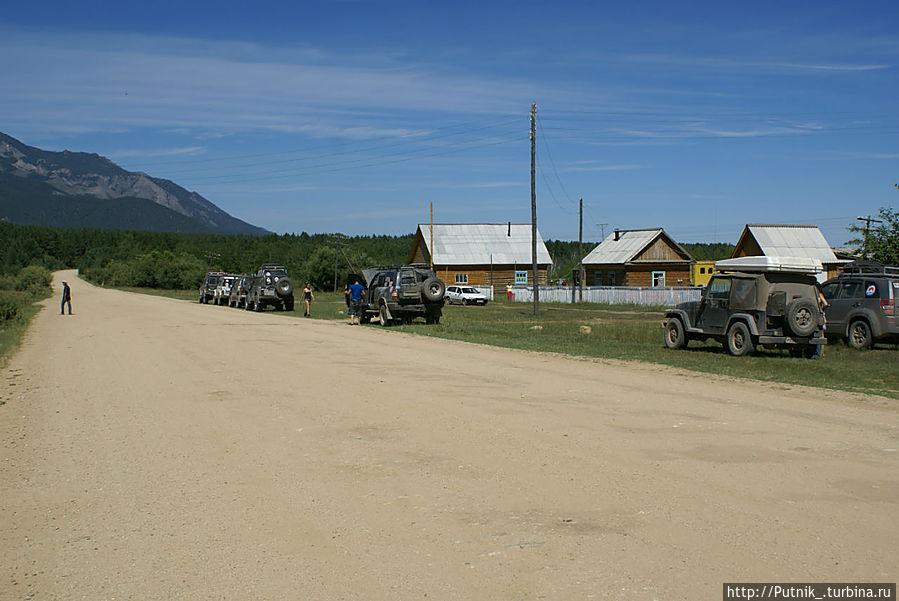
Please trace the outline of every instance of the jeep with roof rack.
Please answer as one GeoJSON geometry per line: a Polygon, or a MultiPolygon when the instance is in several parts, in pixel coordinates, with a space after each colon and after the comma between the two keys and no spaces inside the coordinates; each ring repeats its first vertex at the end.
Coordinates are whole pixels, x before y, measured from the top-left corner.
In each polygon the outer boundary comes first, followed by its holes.
{"type": "Polygon", "coordinates": [[[205,277],[199,288],[199,295],[198,302],[202,304],[207,304],[215,298],[215,290],[225,273],[220,271],[208,272],[205,277]]]}
{"type": "Polygon", "coordinates": [[[284,267],[277,264],[270,263],[261,265],[247,292],[245,307],[248,310],[263,311],[266,306],[272,306],[277,310],[293,311],[294,305],[293,286],[284,267]]]}
{"type": "Polygon", "coordinates": [[[822,270],[821,263],[813,259],[790,257],[761,257],[732,258],[715,262],[715,274],[704,289],[700,300],[680,304],[664,313],[665,345],[673,349],[685,348],[691,340],[704,341],[710,339],[721,342],[729,353],[735,356],[748,355],[758,347],[788,348],[807,357],[813,356],[818,346],[826,343],[823,330],[824,316],[819,306],[816,273],[822,270]]]}
{"type": "Polygon", "coordinates": [[[366,289],[366,294],[363,306],[363,314],[360,319],[364,324],[376,317],[383,327],[398,322],[409,324],[415,317],[423,317],[428,324],[438,324],[441,318],[446,286],[426,264],[409,264],[400,266],[379,266],[363,270],[363,278],[366,289]]]}
{"type": "Polygon", "coordinates": [[[899,267],[889,266],[876,262],[859,260],[846,264],[837,276],[826,281],[823,285],[823,293],[827,301],[825,334],[830,338],[845,340],[850,347],[858,349],[870,349],[878,341],[899,343],[899,317],[896,310],[899,303],[899,267]]]}

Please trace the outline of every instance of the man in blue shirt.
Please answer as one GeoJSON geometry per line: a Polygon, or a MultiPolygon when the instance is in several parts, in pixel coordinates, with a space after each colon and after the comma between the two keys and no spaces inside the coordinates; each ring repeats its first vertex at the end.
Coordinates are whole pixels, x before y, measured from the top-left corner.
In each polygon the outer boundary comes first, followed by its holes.
{"type": "Polygon", "coordinates": [[[350,325],[361,324],[362,304],[365,294],[365,288],[357,280],[346,290],[350,298],[350,305],[349,309],[350,325]]]}

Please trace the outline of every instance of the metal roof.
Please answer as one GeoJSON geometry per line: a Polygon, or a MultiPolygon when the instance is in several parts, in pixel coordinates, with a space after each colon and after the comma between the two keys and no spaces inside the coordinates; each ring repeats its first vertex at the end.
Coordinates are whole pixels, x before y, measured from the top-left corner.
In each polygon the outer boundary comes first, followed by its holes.
{"type": "MultiPolygon", "coordinates": [[[[434,224],[433,252],[431,246],[430,224],[419,224],[419,228],[425,247],[430,253],[436,265],[528,265],[532,263],[531,224],[434,224]]],[[[541,265],[553,264],[538,229],[537,236],[537,262],[541,265]]]]}
{"type": "Polygon", "coordinates": [[[746,227],[766,256],[783,256],[802,257],[819,260],[823,263],[835,263],[840,261],[836,256],[817,226],[809,225],[782,225],[748,224],[746,227]]]}
{"type": "Polygon", "coordinates": [[[615,232],[610,234],[592,251],[583,259],[583,264],[624,264],[633,260],[636,256],[659,236],[665,233],[661,227],[656,229],[632,230],[626,230],[618,232],[619,239],[615,240],[615,232]]]}

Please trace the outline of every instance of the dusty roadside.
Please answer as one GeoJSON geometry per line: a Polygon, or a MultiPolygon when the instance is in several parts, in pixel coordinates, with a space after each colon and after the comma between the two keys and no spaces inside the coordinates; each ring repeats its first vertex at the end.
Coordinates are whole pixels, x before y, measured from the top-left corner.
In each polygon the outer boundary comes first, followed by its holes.
{"type": "Polygon", "coordinates": [[[55,274],[56,295],[36,319],[22,348],[4,369],[0,410],[0,599],[224,599],[321,600],[716,599],[724,582],[896,582],[899,563],[899,404],[889,400],[860,401],[856,395],[755,383],[736,389],[719,378],[679,374],[665,368],[552,357],[310,320],[295,319],[94,288],[67,271],[55,274]],[[60,316],[56,310],[62,277],[72,282],[74,316],[60,316]]]}

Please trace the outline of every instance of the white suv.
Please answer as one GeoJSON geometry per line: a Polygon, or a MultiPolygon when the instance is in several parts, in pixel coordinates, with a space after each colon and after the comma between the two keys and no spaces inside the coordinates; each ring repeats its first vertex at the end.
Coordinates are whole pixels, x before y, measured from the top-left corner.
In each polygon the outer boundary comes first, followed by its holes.
{"type": "Polygon", "coordinates": [[[488,301],[488,297],[485,293],[481,292],[475,288],[468,286],[453,285],[447,286],[445,296],[448,303],[452,303],[468,305],[472,304],[481,305],[486,305],[488,301]]]}

